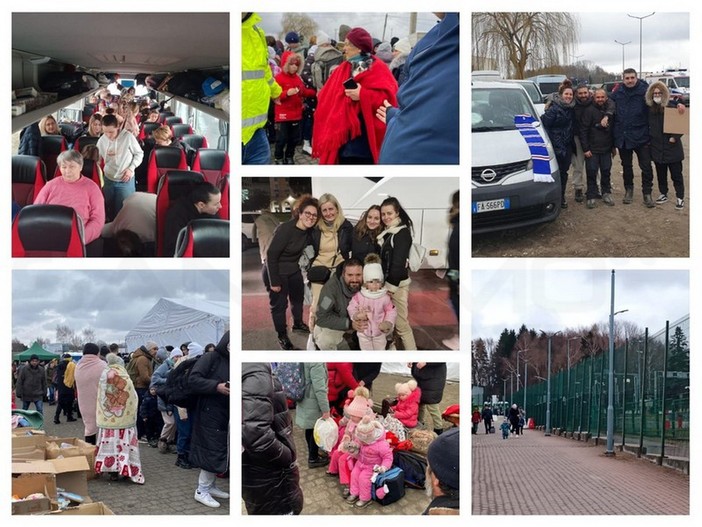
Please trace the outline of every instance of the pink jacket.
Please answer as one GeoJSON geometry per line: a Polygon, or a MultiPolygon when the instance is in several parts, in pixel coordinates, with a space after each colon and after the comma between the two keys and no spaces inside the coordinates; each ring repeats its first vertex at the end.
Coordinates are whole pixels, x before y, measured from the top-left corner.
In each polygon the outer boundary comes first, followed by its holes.
{"type": "Polygon", "coordinates": [[[409,428],[413,428],[417,426],[420,400],[421,396],[421,389],[418,387],[403,400],[398,400],[397,405],[393,406],[394,414],[392,415],[409,428]]]}
{"type": "Polygon", "coordinates": [[[376,465],[381,465],[388,469],[392,466],[393,460],[393,455],[392,450],[385,438],[384,433],[383,436],[375,442],[371,444],[361,444],[357,465],[360,464],[362,469],[371,469],[376,465]]]}
{"type": "Polygon", "coordinates": [[[107,364],[96,355],[89,354],[82,357],[75,367],[75,380],[78,396],[78,403],[80,407],[84,428],[85,437],[98,433],[97,420],[97,400],[99,380],[107,364]]]}
{"type": "Polygon", "coordinates": [[[394,325],[397,315],[395,307],[392,302],[391,297],[386,293],[376,298],[370,298],[365,295],[361,290],[352,297],[347,310],[352,321],[358,312],[366,311],[369,323],[367,329],[363,332],[366,336],[371,337],[380,336],[382,333],[378,327],[381,321],[388,321],[394,325]]]}

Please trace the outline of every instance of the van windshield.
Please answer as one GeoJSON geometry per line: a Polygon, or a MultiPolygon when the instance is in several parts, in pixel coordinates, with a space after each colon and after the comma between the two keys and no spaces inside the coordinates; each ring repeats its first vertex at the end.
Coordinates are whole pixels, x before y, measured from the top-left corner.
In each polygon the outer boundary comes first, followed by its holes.
{"type": "Polygon", "coordinates": [[[483,88],[478,89],[474,88],[472,92],[472,112],[471,119],[473,132],[501,130],[515,130],[514,115],[529,115],[537,119],[534,108],[524,90],[519,89],[483,88]]]}
{"type": "Polygon", "coordinates": [[[686,76],[682,77],[675,77],[675,80],[678,86],[678,87],[685,88],[689,88],[690,86],[690,80],[689,76],[686,76]]]}
{"type": "Polygon", "coordinates": [[[542,93],[542,94],[546,95],[558,92],[561,82],[539,82],[539,87],[542,93]]]}

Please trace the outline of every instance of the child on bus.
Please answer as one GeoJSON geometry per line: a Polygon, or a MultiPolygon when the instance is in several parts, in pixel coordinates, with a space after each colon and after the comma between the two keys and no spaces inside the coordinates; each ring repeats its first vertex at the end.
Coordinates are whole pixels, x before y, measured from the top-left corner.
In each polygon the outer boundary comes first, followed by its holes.
{"type": "Polygon", "coordinates": [[[372,253],[365,257],[363,272],[363,285],[360,291],[353,296],[348,306],[348,312],[351,320],[368,322],[366,329],[358,332],[360,350],[385,350],[388,338],[394,327],[397,314],[395,307],[388,292],[384,287],[384,277],[379,255],[372,253]]]}

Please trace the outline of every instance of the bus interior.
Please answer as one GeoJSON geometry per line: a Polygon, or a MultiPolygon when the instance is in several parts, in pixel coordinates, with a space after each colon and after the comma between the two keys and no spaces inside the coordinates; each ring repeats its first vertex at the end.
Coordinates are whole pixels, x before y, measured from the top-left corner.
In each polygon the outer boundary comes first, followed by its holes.
{"type": "Polygon", "coordinates": [[[13,257],[116,256],[216,257],[229,255],[229,13],[12,13],[12,253],[13,257]],[[45,188],[55,179],[65,177],[61,170],[72,157],[60,153],[73,149],[84,157],[79,179],[91,179],[98,186],[104,201],[104,225],[95,237],[94,202],[71,205],[83,195],[60,196],[56,184],[48,194],[45,188]],[[144,154],[132,157],[135,167],[122,175],[110,174],[109,151],[100,139],[100,126],[90,124],[109,114],[118,116],[118,134],[131,133],[144,154]],[[195,209],[188,222],[174,232],[173,209],[181,200],[195,209]],[[187,201],[207,184],[206,202],[187,201]],[[50,124],[52,116],[58,125],[58,130],[50,124]]]}

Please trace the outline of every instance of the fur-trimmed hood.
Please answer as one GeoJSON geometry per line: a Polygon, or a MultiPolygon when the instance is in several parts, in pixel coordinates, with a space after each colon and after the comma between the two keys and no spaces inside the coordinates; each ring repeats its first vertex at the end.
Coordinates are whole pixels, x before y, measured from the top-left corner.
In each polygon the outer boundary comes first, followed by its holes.
{"type": "Polygon", "coordinates": [[[668,104],[670,100],[670,94],[669,90],[665,84],[659,81],[655,81],[648,88],[645,95],[645,99],[647,106],[651,107],[658,106],[661,108],[665,108],[668,104]],[[653,93],[656,88],[660,90],[662,94],[662,100],[660,105],[656,105],[653,100],[653,93]]]}

